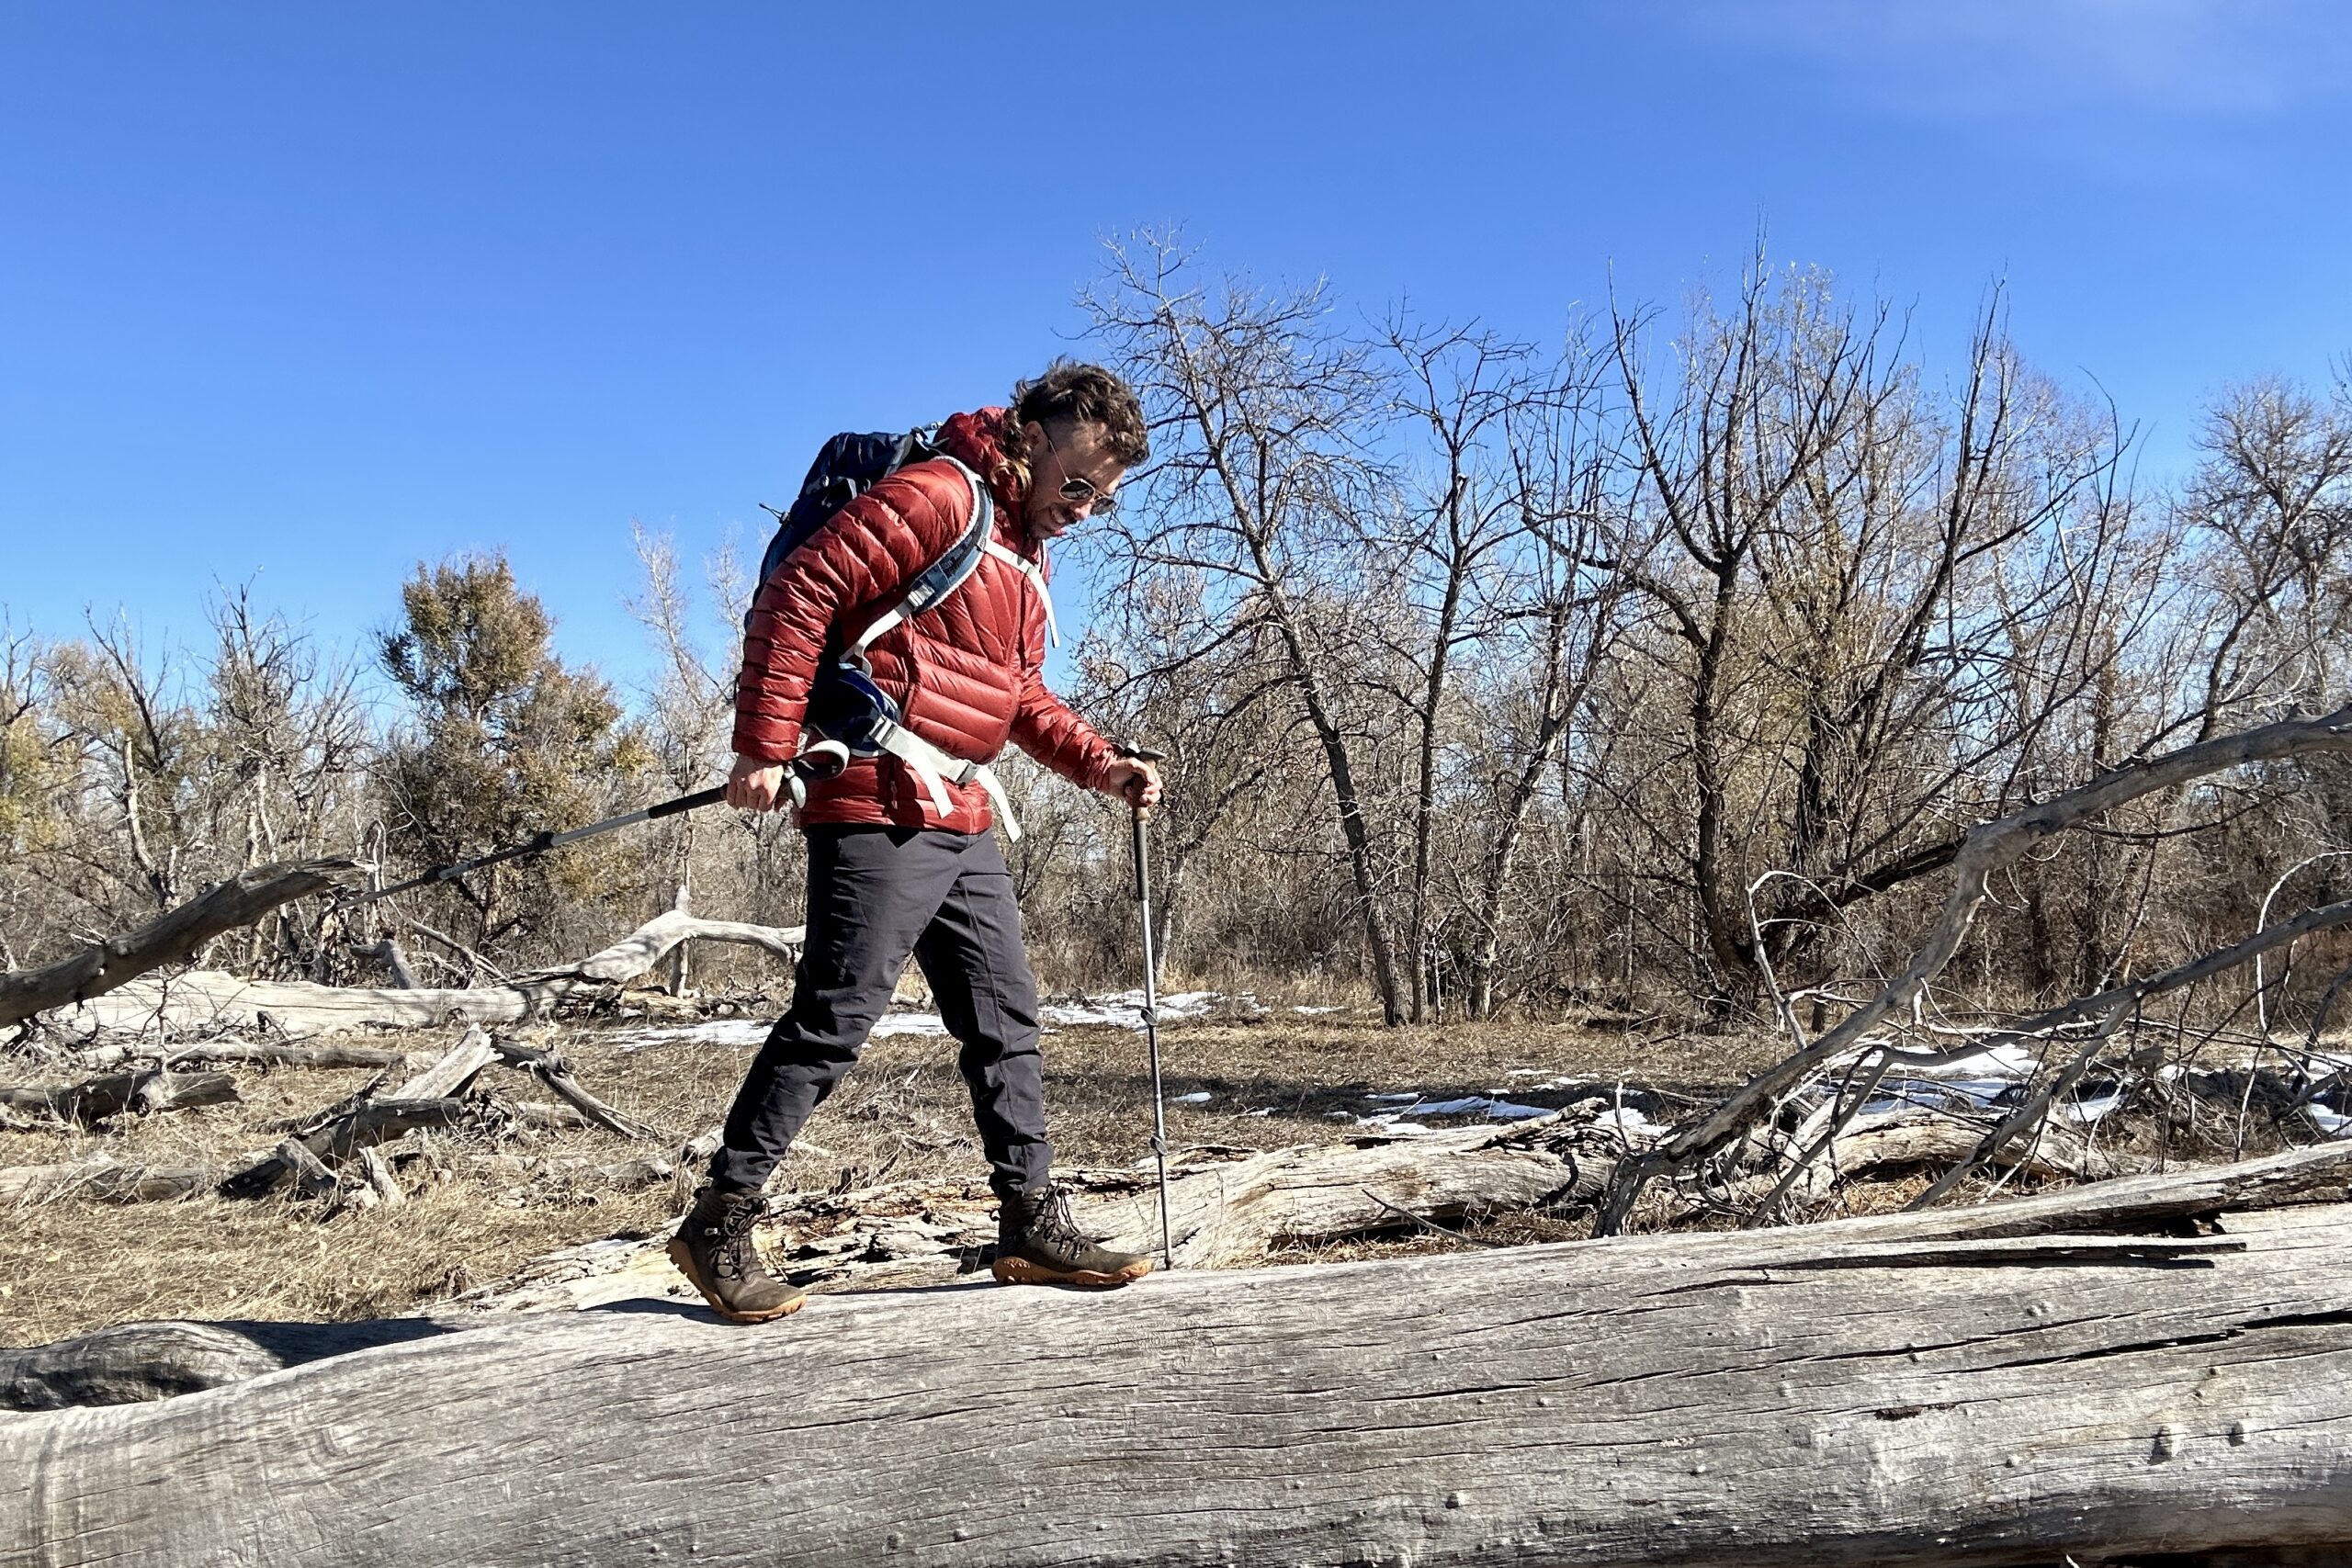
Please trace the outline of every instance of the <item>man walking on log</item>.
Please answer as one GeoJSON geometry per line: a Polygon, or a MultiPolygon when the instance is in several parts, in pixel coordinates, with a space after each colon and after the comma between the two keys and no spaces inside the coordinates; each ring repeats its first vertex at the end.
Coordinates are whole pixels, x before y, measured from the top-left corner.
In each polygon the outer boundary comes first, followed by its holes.
{"type": "Polygon", "coordinates": [[[855,1061],[910,953],[922,964],[959,1054],[1001,1208],[996,1279],[1005,1282],[1114,1287],[1149,1271],[1149,1259],[1101,1247],[1080,1233],[1048,1176],[1035,984],[1025,955],[1012,884],[990,826],[1018,833],[989,764],[1010,740],[1063,777],[1148,811],[1161,789],[1151,763],[1125,757],[1046,687],[1041,671],[1053,616],[1046,591],[1046,543],[1083,519],[1110,512],[1122,473],[1148,456],[1142,410],[1125,383],[1099,367],[1062,363],[1016,389],[1012,407],[959,414],[898,448],[897,466],[800,539],[764,575],[747,622],[727,799],[742,810],[774,810],[795,795],[808,850],[807,931],[791,1004],[757,1055],[723,1125],[724,1141],[670,1254],[721,1316],[760,1322],[796,1311],[804,1294],[766,1269],[751,1241],[764,1184],[805,1120],[855,1061]],[[810,778],[829,750],[839,776],[810,778]]]}

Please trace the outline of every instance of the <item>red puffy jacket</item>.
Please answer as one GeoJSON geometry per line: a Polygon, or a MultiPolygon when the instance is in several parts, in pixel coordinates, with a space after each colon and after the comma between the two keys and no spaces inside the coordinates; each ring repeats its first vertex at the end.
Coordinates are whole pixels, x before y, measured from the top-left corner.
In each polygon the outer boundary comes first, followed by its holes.
{"type": "MultiPolygon", "coordinates": [[[[758,589],[747,626],[743,666],[737,687],[733,750],[745,757],[784,762],[797,754],[808,693],[821,660],[896,604],[910,581],[962,537],[971,523],[972,491],[953,464],[936,459],[902,468],[861,495],[786,557],[758,589]]],[[[993,761],[1009,739],[1059,774],[1089,789],[1099,788],[1116,753],[1103,738],[1044,686],[1046,617],[1044,600],[1021,570],[986,556],[971,577],[938,604],[879,637],[867,651],[876,682],[899,706],[905,727],[954,758],[993,761]]],[[[984,830],[994,821],[988,795],[979,784],[948,784],[956,810],[942,819],[922,784],[898,758],[857,758],[840,779],[810,784],[801,824],[863,824],[984,830]]],[[[1043,545],[1031,543],[1021,522],[1026,485],[1006,463],[1000,439],[1004,410],[956,414],[942,426],[939,446],[987,479],[995,503],[997,541],[1046,568],[1043,545]]]]}

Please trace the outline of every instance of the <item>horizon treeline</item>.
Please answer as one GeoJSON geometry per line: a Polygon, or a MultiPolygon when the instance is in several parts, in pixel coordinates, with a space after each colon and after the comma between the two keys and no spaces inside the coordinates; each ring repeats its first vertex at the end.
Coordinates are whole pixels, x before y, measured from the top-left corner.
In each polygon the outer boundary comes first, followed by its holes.
{"type": "MultiPolygon", "coordinates": [[[[1675,311],[1611,307],[1544,344],[1401,309],[1367,321],[1330,293],[1207,275],[1166,236],[1120,246],[1081,299],[1093,330],[1080,350],[1129,377],[1153,417],[1155,454],[1115,515],[1078,536],[1102,600],[1067,696],[1108,733],[1166,750],[1170,794],[1154,831],[1167,965],[1182,976],[1367,993],[1392,1022],[1498,1012],[1754,1016],[1772,982],[1816,1012],[1874,991],[1940,907],[1950,862],[1968,829],[2165,750],[2345,704],[2352,557],[2352,379],[2312,389],[2255,373],[2199,412],[2195,460],[2176,482],[2137,477],[2129,419],[2034,370],[1993,298],[1950,363],[1931,362],[1884,301],[1847,296],[1822,272],[1762,265],[1675,311]]],[[[554,652],[548,616],[494,554],[419,566],[390,630],[329,647],[236,590],[216,596],[207,648],[146,649],[119,625],[0,634],[0,964],[21,966],[142,919],[254,863],[346,852],[410,871],[708,783],[725,769],[737,619],[751,587],[730,552],[690,571],[667,539],[640,535],[638,614],[656,651],[657,680],[633,703],[554,652]],[[369,671],[398,698],[389,714],[361,695],[369,671]]],[[[2352,779],[2333,759],[2299,759],[2153,795],[2056,841],[2008,881],[1934,994],[1952,1015],[2101,989],[2345,893],[2352,779]]],[[[426,983],[468,984],[582,954],[686,895],[700,914],[797,924],[799,846],[787,823],[717,809],[357,912],[297,907],[204,955],[215,967],[379,984],[389,939],[426,983]]],[[[1028,836],[1010,850],[1042,979],[1057,991],[1133,983],[1133,919],[1123,810],[1019,764],[1006,771],[1028,836]]],[[[2289,986],[2310,1002],[2343,965],[2324,939],[2289,986]]]]}

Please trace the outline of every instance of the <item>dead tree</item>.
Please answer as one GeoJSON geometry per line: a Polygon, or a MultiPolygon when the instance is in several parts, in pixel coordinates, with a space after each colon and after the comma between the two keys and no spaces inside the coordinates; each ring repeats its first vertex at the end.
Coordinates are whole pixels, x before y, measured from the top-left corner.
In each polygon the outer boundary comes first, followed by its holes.
{"type": "MultiPolygon", "coordinates": [[[[2289,720],[2195,744],[2108,772],[2084,786],[1972,830],[1955,859],[1955,883],[1941,917],[1905,968],[1877,995],[1817,1040],[1801,1047],[1659,1145],[1619,1168],[1596,1221],[1599,1235],[1621,1229],[1645,1185],[1668,1172],[1688,1171],[1733,1149],[1816,1072],[1868,1045],[1891,1064],[1899,1053],[1871,1039],[1872,1030],[1906,1010],[1960,948],[1989,895],[1988,882],[2050,838],[2134,800],[2227,769],[2288,758],[2352,752],[2352,705],[2319,718],[2289,720]]],[[[1976,1039],[1967,1048],[1979,1051],[2004,1039],[2031,1039],[2082,1019],[2102,1023],[2091,1044],[2103,1042],[2141,1000],[2245,963],[2312,931],[2352,922],[2352,900],[2308,911],[2219,953],[2043,1013],[1991,1040],[1976,1039]]],[[[2014,1115],[1987,1139],[1991,1148],[2007,1142],[2024,1122],[2014,1115]]],[[[2047,1089],[2032,1109],[2045,1109],[2057,1088],[2047,1089]]]]}

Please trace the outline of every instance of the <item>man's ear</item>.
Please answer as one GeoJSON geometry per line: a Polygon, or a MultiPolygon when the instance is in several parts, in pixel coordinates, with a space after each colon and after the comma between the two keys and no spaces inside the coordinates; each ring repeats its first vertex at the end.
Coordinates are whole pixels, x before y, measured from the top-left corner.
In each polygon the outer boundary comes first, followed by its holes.
{"type": "Polygon", "coordinates": [[[1044,454],[1046,448],[1046,434],[1041,423],[1035,420],[1023,423],[1021,429],[1025,457],[1033,461],[1044,454]]]}

